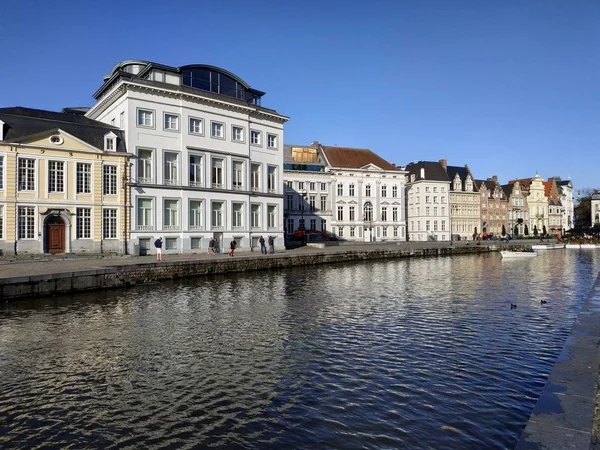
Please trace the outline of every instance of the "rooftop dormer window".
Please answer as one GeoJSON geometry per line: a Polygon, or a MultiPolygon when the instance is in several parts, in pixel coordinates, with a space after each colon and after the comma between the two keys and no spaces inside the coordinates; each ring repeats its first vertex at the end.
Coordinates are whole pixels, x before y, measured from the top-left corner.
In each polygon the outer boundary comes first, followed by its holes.
{"type": "Polygon", "coordinates": [[[107,151],[116,151],[116,140],[117,136],[112,132],[110,132],[104,135],[104,150],[107,151]]]}

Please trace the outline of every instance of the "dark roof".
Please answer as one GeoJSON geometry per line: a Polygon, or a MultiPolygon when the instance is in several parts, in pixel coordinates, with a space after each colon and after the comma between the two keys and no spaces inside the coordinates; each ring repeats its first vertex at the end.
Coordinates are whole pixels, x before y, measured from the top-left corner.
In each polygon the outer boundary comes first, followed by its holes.
{"type": "Polygon", "coordinates": [[[388,162],[370,150],[368,149],[363,149],[340,147],[320,146],[330,166],[342,168],[361,168],[366,166],[372,164],[384,170],[402,170],[395,165],[388,162]]]}
{"type": "Polygon", "coordinates": [[[442,165],[438,162],[421,161],[421,162],[410,163],[406,166],[405,170],[409,172],[409,182],[411,175],[415,175],[415,181],[424,180],[445,181],[449,183],[450,179],[447,174],[442,165]],[[421,169],[424,168],[425,176],[424,178],[421,178],[421,169]]]}
{"type": "MultiPolygon", "coordinates": [[[[468,175],[471,175],[469,170],[467,167],[453,166],[447,166],[446,168],[449,179],[453,181],[457,174],[461,180],[462,184],[462,189],[466,188],[464,184],[468,175]]],[[[474,187],[473,191],[478,193],[479,189],[477,183],[473,182],[474,187]]],[[[454,190],[451,183],[450,190],[454,190]]]]}
{"type": "Polygon", "coordinates": [[[60,129],[101,150],[104,150],[104,136],[111,131],[117,136],[117,152],[126,152],[124,133],[120,129],[78,114],[42,110],[20,107],[9,107],[0,109],[0,120],[6,124],[5,134],[3,142],[15,142],[29,136],[35,135],[45,132],[54,132],[60,129]]]}
{"type": "Polygon", "coordinates": [[[504,184],[506,185],[501,185],[501,187],[505,194],[508,199],[512,193],[514,186],[514,184],[504,184]]]}

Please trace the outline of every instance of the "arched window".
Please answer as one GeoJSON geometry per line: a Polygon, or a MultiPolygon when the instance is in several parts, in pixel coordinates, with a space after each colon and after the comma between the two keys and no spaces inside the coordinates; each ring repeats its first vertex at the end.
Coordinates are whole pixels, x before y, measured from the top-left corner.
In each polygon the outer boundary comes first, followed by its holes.
{"type": "Polygon", "coordinates": [[[363,220],[368,221],[373,221],[373,207],[371,202],[367,202],[364,204],[363,213],[363,220]]]}

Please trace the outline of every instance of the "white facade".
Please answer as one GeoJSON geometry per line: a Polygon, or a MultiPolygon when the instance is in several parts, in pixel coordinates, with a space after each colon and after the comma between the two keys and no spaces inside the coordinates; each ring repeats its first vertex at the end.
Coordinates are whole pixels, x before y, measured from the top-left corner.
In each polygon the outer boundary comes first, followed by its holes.
{"type": "Polygon", "coordinates": [[[304,229],[308,231],[315,230],[330,234],[332,219],[332,174],[327,172],[293,171],[286,170],[284,174],[284,180],[285,194],[284,198],[285,220],[285,233],[291,234],[304,229]]]}
{"type": "MultiPolygon", "coordinates": [[[[117,77],[111,86],[106,82],[95,106],[86,115],[120,127],[125,131],[128,151],[135,155],[131,172],[131,244],[142,249],[153,249],[152,242],[161,235],[167,251],[181,253],[207,250],[209,239],[217,237],[223,251],[234,238],[239,249],[256,248],[259,236],[275,236],[277,246],[283,246],[283,125],[288,119],[275,112],[238,99],[182,85],[181,70],[174,68],[167,68],[163,71],[151,70],[143,77],[118,77],[113,69],[112,79],[117,77]]],[[[143,63],[136,64],[123,62],[121,71],[144,71],[143,63]]],[[[240,80],[220,69],[210,68],[213,72],[227,74],[242,85],[240,80]]]]}
{"type": "Polygon", "coordinates": [[[590,210],[591,216],[591,226],[594,227],[600,226],[600,192],[596,192],[598,193],[593,194],[591,198],[591,206],[590,210]]]}
{"type": "Polygon", "coordinates": [[[407,193],[407,214],[409,241],[449,241],[451,232],[449,200],[449,191],[450,183],[445,181],[429,180],[428,179],[412,181],[409,180],[406,187],[407,193]]]}
{"type": "Polygon", "coordinates": [[[548,221],[549,215],[548,206],[548,199],[545,194],[545,189],[542,176],[537,175],[533,178],[529,187],[529,192],[526,198],[530,218],[529,231],[530,235],[534,235],[536,227],[539,234],[542,234],[544,227],[548,232],[548,221]]]}
{"type": "Polygon", "coordinates": [[[559,181],[557,182],[560,194],[560,202],[564,209],[563,211],[562,224],[562,229],[566,231],[572,229],[574,226],[574,210],[573,187],[571,181],[559,181]]]}
{"type": "Polygon", "coordinates": [[[405,172],[400,170],[384,170],[374,165],[369,165],[360,169],[330,168],[333,174],[333,189],[335,201],[332,222],[332,232],[343,240],[368,242],[381,241],[406,241],[406,222],[404,206],[405,186],[405,172]]]}

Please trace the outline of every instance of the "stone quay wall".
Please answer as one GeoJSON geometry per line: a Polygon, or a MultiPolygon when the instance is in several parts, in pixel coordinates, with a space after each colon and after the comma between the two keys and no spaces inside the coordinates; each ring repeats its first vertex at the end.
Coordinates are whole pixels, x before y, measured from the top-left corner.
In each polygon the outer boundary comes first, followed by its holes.
{"type": "Polygon", "coordinates": [[[109,267],[63,272],[57,266],[57,272],[49,274],[0,278],[0,299],[4,301],[93,290],[115,288],[126,288],[151,282],[209,275],[278,269],[357,261],[391,259],[409,257],[447,256],[465,254],[484,253],[498,250],[496,246],[464,247],[412,248],[370,248],[347,250],[342,247],[320,251],[312,250],[308,252],[272,254],[267,257],[248,254],[230,258],[225,256],[211,259],[159,262],[146,262],[122,264],[115,263],[109,267]]]}

